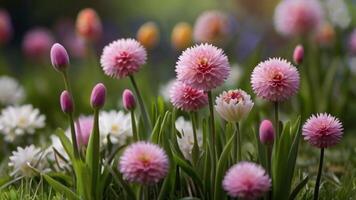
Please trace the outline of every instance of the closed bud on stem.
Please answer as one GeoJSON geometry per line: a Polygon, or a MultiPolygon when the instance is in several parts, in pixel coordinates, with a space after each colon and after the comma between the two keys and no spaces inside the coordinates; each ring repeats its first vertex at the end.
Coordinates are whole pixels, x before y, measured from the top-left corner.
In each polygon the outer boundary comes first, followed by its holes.
{"type": "Polygon", "coordinates": [[[69,58],[68,54],[66,50],[61,44],[57,43],[52,46],[50,54],[52,66],[58,71],[63,71],[68,67],[69,63],[69,58]]]}
{"type": "Polygon", "coordinates": [[[63,112],[69,114],[67,113],[72,113],[74,109],[73,101],[71,96],[68,91],[65,90],[61,93],[60,98],[60,102],[61,108],[63,112]]]}
{"type": "Polygon", "coordinates": [[[304,56],[304,49],[302,45],[297,45],[295,49],[294,48],[293,59],[294,63],[299,65],[300,64],[303,62],[304,56]]]}
{"type": "Polygon", "coordinates": [[[128,89],[125,89],[122,95],[122,99],[124,108],[128,110],[132,110],[135,109],[136,105],[136,101],[134,96],[132,92],[128,89]]]}
{"type": "Polygon", "coordinates": [[[98,83],[93,89],[91,95],[90,103],[91,103],[92,108],[97,109],[101,108],[104,105],[106,97],[106,88],[104,84],[100,83],[98,83]]]}
{"type": "Polygon", "coordinates": [[[275,137],[275,131],[272,122],[269,120],[263,120],[260,125],[259,130],[259,134],[260,140],[262,144],[272,145],[274,141],[275,137]]]}

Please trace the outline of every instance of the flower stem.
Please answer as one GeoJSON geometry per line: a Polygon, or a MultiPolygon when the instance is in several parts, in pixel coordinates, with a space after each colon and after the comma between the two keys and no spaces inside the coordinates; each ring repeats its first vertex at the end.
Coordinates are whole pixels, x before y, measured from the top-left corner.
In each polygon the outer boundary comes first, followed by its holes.
{"type": "Polygon", "coordinates": [[[148,131],[151,131],[152,129],[148,114],[145,107],[143,100],[139,91],[138,87],[134,78],[131,74],[129,77],[135,91],[136,95],[138,99],[139,104],[144,123],[145,127],[148,131]]]}
{"type": "Polygon", "coordinates": [[[277,142],[278,141],[279,135],[279,114],[278,112],[279,108],[278,101],[275,101],[274,104],[274,108],[275,122],[276,138],[277,142]]]}
{"type": "MultiPolygon", "coordinates": [[[[267,148],[267,168],[269,176],[272,177],[271,163],[272,161],[272,151],[273,145],[268,145],[267,148]]],[[[267,195],[268,195],[267,198],[269,200],[273,199],[272,198],[272,190],[270,190],[267,195]]]]}
{"type": "MultiPolygon", "coordinates": [[[[209,106],[210,116],[210,130],[212,142],[212,146],[213,154],[216,155],[216,146],[215,131],[215,127],[214,110],[213,105],[212,92],[210,91],[206,92],[208,93],[209,106]]],[[[214,155],[214,159],[215,161],[215,157],[214,155]]]]}
{"type": "Polygon", "coordinates": [[[72,141],[73,149],[75,158],[77,159],[79,158],[79,154],[78,145],[76,137],[76,133],[74,124],[73,115],[72,113],[69,113],[68,116],[70,126],[72,141]]]}
{"type": "Polygon", "coordinates": [[[314,193],[314,198],[312,199],[317,200],[318,200],[319,192],[320,181],[321,181],[322,170],[324,155],[324,148],[321,148],[320,155],[319,166],[318,173],[315,186],[314,193]]]}
{"type": "Polygon", "coordinates": [[[191,115],[192,126],[193,132],[194,142],[192,150],[192,161],[194,166],[197,166],[197,163],[199,159],[199,148],[197,136],[196,129],[196,117],[195,112],[192,112],[191,115]]]}
{"type": "Polygon", "coordinates": [[[240,127],[238,122],[234,125],[236,126],[235,128],[236,134],[233,135],[234,139],[233,140],[234,143],[232,144],[234,145],[233,150],[233,162],[236,163],[236,161],[239,162],[242,160],[242,151],[241,140],[240,127]]]}
{"type": "Polygon", "coordinates": [[[133,135],[133,139],[135,143],[136,142],[141,139],[140,138],[139,136],[138,136],[136,124],[134,111],[133,109],[130,111],[131,115],[131,123],[133,135]]]}

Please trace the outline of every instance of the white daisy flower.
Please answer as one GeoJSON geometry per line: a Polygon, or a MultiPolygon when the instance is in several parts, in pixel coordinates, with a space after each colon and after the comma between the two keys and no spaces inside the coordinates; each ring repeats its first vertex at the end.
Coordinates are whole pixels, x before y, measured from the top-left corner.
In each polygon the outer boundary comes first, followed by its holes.
{"type": "Polygon", "coordinates": [[[17,147],[17,151],[13,151],[11,156],[9,158],[10,160],[8,165],[12,168],[11,176],[25,176],[29,177],[34,175],[34,173],[32,169],[27,165],[29,165],[41,171],[43,168],[43,164],[42,166],[40,162],[41,156],[41,149],[37,148],[33,145],[31,145],[24,148],[20,147],[17,147]]]}
{"type": "Polygon", "coordinates": [[[45,125],[45,116],[40,114],[40,111],[31,105],[23,105],[21,106],[9,106],[2,110],[0,117],[0,132],[5,135],[5,140],[11,142],[17,137],[26,134],[34,134],[35,130],[39,128],[43,128],[45,125]]]}
{"type": "Polygon", "coordinates": [[[159,95],[162,96],[165,101],[169,102],[170,100],[170,92],[172,87],[176,81],[175,79],[173,79],[169,80],[166,84],[162,84],[160,87],[159,91],[159,95]]]}
{"type": "MultiPolygon", "coordinates": [[[[181,135],[183,137],[179,138],[177,135],[177,140],[179,147],[183,154],[185,158],[191,160],[192,149],[194,144],[194,136],[192,124],[190,121],[186,121],[183,117],[178,117],[175,123],[175,126],[178,131],[181,135]]],[[[203,144],[203,138],[201,130],[196,130],[198,143],[199,148],[201,148],[203,144]]]]}
{"type": "Polygon", "coordinates": [[[325,7],[326,7],[329,18],[333,25],[340,27],[341,29],[345,29],[349,26],[351,22],[351,18],[347,5],[344,1],[345,0],[326,0],[325,3],[325,7]]]}
{"type": "Polygon", "coordinates": [[[1,76],[0,79],[0,104],[4,105],[8,105],[17,104],[23,101],[25,94],[23,87],[19,84],[17,80],[8,76],[1,76]]]}
{"type": "Polygon", "coordinates": [[[107,142],[107,136],[109,136],[112,143],[122,145],[126,144],[127,139],[132,136],[131,122],[131,118],[129,114],[125,114],[125,113],[121,111],[117,111],[111,110],[113,111],[104,111],[100,113],[99,121],[100,131],[103,143],[106,144],[107,142]]]}
{"type": "MultiPolygon", "coordinates": [[[[65,165],[65,161],[63,160],[55,154],[54,150],[55,148],[57,152],[67,160],[69,160],[69,158],[58,136],[56,135],[52,135],[50,136],[51,142],[51,146],[46,150],[48,151],[47,156],[48,159],[54,162],[54,161],[58,161],[58,162],[60,166],[61,167],[65,165]]],[[[70,137],[71,136],[67,134],[70,132],[65,132],[67,137],[71,140],[70,137]]]]}

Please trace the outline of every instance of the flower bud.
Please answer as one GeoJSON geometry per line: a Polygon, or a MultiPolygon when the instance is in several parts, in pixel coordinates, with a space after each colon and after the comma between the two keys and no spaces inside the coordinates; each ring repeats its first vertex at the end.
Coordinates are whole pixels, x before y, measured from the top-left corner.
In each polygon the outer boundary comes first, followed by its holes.
{"type": "Polygon", "coordinates": [[[273,144],[275,136],[275,131],[272,122],[268,120],[263,120],[260,125],[259,131],[259,135],[261,143],[264,144],[270,145],[273,144]]]}
{"type": "Polygon", "coordinates": [[[140,27],[137,33],[137,39],[145,48],[150,49],[154,48],[157,44],[158,44],[160,35],[158,27],[155,22],[147,22],[140,27]]]}
{"type": "Polygon", "coordinates": [[[135,98],[133,94],[129,89],[125,89],[122,95],[122,99],[124,108],[128,110],[132,110],[135,109],[136,105],[136,103],[135,98]]]}
{"type": "Polygon", "coordinates": [[[72,113],[74,109],[73,102],[71,96],[68,91],[65,90],[61,93],[60,98],[60,102],[61,108],[64,113],[72,113]]]}
{"type": "Polygon", "coordinates": [[[87,40],[94,41],[100,38],[100,37],[102,33],[102,25],[100,19],[95,10],[94,10],[90,8],[87,8],[80,11],[77,18],[76,25],[77,33],[82,37],[87,40]]]}
{"type": "Polygon", "coordinates": [[[90,100],[92,108],[96,109],[100,108],[104,105],[106,96],[106,89],[104,84],[100,83],[98,83],[93,89],[91,94],[91,98],[90,100]]]}
{"type": "Polygon", "coordinates": [[[7,42],[11,39],[13,30],[12,27],[11,20],[9,15],[7,11],[5,10],[0,9],[0,44],[3,44],[7,42]]]}
{"type": "Polygon", "coordinates": [[[69,63],[69,58],[68,54],[66,50],[61,44],[57,43],[56,43],[52,46],[50,54],[52,66],[58,71],[63,71],[68,67],[69,63]]]}
{"type": "Polygon", "coordinates": [[[181,23],[176,24],[172,31],[171,38],[171,40],[172,46],[178,50],[180,50],[184,49],[188,47],[192,44],[192,28],[189,24],[184,22],[179,22],[181,23]]]}
{"type": "Polygon", "coordinates": [[[304,56],[304,50],[303,46],[299,44],[299,46],[298,44],[294,50],[293,57],[294,63],[299,65],[300,64],[303,62],[304,56]]]}

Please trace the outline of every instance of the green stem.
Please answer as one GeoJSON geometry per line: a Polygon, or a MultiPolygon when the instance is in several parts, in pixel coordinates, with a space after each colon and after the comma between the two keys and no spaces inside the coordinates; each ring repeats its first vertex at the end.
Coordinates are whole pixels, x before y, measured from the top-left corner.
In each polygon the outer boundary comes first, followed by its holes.
{"type": "Polygon", "coordinates": [[[139,104],[141,112],[145,126],[148,131],[151,131],[152,129],[149,117],[147,112],[141,95],[139,91],[138,87],[134,78],[131,74],[129,77],[135,91],[136,95],[138,99],[139,104]]]}
{"type": "Polygon", "coordinates": [[[278,113],[279,108],[278,101],[275,101],[274,103],[274,107],[275,123],[276,137],[276,141],[278,141],[279,135],[279,111],[278,113]]]}
{"type": "Polygon", "coordinates": [[[210,116],[210,130],[212,142],[212,149],[214,154],[216,155],[216,146],[215,129],[215,125],[214,112],[213,103],[212,92],[210,91],[206,92],[208,93],[209,106],[210,116]]]}
{"type": "Polygon", "coordinates": [[[321,181],[322,170],[324,155],[324,148],[321,148],[320,155],[319,165],[317,178],[316,181],[314,192],[314,198],[312,199],[317,200],[318,200],[319,192],[320,181],[321,181]]]}
{"type": "Polygon", "coordinates": [[[195,112],[191,112],[191,116],[192,126],[193,132],[194,142],[192,150],[192,161],[194,166],[197,166],[197,163],[199,159],[199,148],[197,136],[196,129],[196,117],[195,112]]]}
{"type": "MultiPolygon", "coordinates": [[[[236,139],[235,143],[236,143],[238,147],[238,151],[237,160],[239,163],[242,159],[242,145],[241,136],[239,124],[237,121],[236,126],[236,130],[235,141],[236,139]]],[[[235,147],[236,149],[236,146],[235,147]]]]}
{"type": "Polygon", "coordinates": [[[78,145],[76,137],[76,133],[74,124],[73,115],[72,113],[69,113],[68,116],[70,126],[72,141],[73,149],[75,158],[77,159],[79,158],[79,154],[78,145]]]}
{"type": "Polygon", "coordinates": [[[131,123],[133,135],[134,142],[138,142],[136,141],[140,140],[140,137],[138,136],[136,124],[134,110],[133,108],[130,112],[131,114],[131,123]]]}
{"type": "MultiPolygon", "coordinates": [[[[272,147],[274,146],[270,145],[267,145],[267,168],[269,176],[272,177],[271,163],[272,161],[272,147]]],[[[267,199],[270,200],[272,199],[272,191],[271,189],[268,193],[267,199]]]]}

